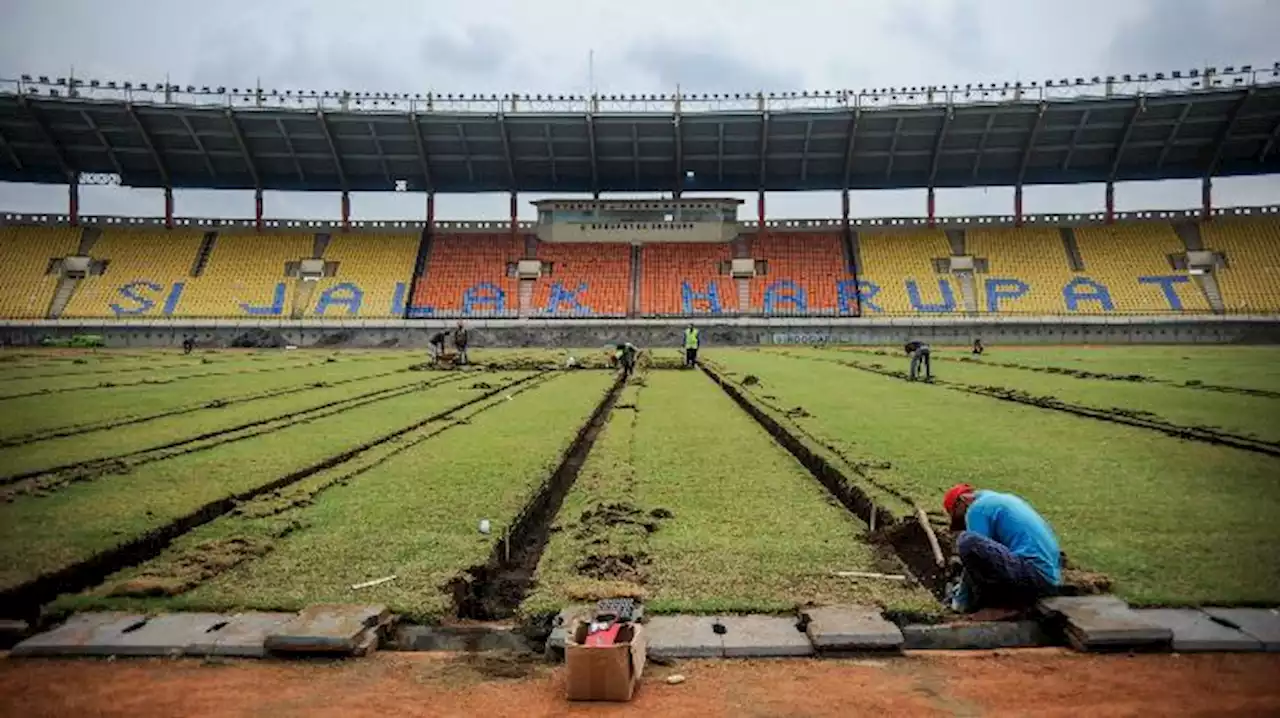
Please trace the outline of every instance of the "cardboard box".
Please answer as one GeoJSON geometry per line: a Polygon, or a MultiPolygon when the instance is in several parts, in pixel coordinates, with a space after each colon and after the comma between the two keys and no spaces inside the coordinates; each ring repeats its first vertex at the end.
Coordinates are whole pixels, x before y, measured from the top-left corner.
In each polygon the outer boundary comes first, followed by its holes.
{"type": "Polygon", "coordinates": [[[645,664],[647,647],[643,625],[627,623],[619,631],[615,645],[596,647],[584,646],[590,623],[579,621],[566,639],[566,690],[568,699],[578,701],[630,701],[645,664]]]}

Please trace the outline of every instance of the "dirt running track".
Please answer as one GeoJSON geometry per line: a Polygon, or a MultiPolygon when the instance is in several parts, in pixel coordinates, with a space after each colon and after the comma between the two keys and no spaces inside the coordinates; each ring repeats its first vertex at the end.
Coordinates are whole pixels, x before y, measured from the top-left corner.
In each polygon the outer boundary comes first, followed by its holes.
{"type": "Polygon", "coordinates": [[[235,716],[381,718],[389,716],[535,716],[601,714],[694,716],[1025,716],[1280,715],[1280,655],[1210,655],[1082,656],[1055,649],[1016,652],[936,653],[893,659],[827,661],[689,662],[670,667],[652,666],[631,705],[569,704],[562,699],[562,669],[535,663],[506,662],[438,654],[377,654],[369,659],[335,663],[209,662],[190,660],[57,661],[0,659],[0,716],[128,716],[138,718],[185,716],[235,716]],[[682,685],[667,685],[662,678],[678,671],[688,678],[682,685]]]}

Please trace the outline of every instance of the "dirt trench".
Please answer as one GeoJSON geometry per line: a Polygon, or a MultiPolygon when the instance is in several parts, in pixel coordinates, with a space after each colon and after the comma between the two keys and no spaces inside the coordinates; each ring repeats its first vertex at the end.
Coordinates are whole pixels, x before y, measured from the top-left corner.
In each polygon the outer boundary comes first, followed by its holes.
{"type": "Polygon", "coordinates": [[[241,504],[289,486],[309,477],[347,462],[374,448],[399,440],[406,435],[454,413],[539,378],[542,374],[533,374],[472,398],[358,446],[248,490],[212,501],[187,514],[131,540],[87,558],[0,592],[0,618],[13,618],[38,622],[42,606],[63,593],[76,593],[101,583],[118,571],[146,562],[160,555],[175,539],[228,513],[241,504]]]}
{"type": "Polygon", "coordinates": [[[625,384],[619,376],[581,428],[557,467],[515,519],[506,537],[495,542],[487,563],[468,568],[448,583],[445,588],[453,597],[457,617],[461,619],[498,620],[512,617],[533,585],[536,569],[549,539],[555,518],[573,485],[625,384]]]}
{"type": "Polygon", "coordinates": [[[138,387],[139,386],[163,386],[189,380],[219,376],[232,376],[306,369],[327,364],[327,359],[322,361],[239,371],[198,373],[163,379],[145,379],[141,381],[121,383],[103,381],[95,385],[38,390],[34,391],[0,396],[0,402],[28,397],[105,389],[138,387]]]}

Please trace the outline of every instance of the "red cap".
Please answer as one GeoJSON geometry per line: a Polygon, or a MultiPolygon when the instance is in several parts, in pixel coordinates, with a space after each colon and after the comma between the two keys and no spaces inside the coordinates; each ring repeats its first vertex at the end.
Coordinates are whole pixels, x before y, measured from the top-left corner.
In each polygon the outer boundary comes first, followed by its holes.
{"type": "Polygon", "coordinates": [[[952,512],[956,502],[962,495],[972,492],[976,489],[971,485],[966,483],[962,483],[954,486],[945,493],[943,500],[943,506],[945,511],[950,514],[952,512]]]}

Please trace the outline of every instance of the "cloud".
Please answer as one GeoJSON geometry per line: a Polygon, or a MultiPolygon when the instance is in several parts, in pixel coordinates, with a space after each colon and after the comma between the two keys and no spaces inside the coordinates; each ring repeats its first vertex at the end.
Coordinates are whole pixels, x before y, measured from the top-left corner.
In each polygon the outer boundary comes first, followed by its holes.
{"type": "Polygon", "coordinates": [[[1280,30],[1280,3],[1273,0],[1146,0],[1134,4],[1143,10],[1119,27],[1107,52],[1112,72],[1141,71],[1164,71],[1213,65],[1218,67],[1274,61],[1277,48],[1277,34],[1280,30]]]}
{"type": "Polygon", "coordinates": [[[710,92],[773,91],[802,89],[801,75],[795,69],[777,65],[769,67],[754,63],[745,56],[732,54],[722,49],[706,47],[706,43],[657,39],[634,45],[626,54],[626,58],[652,79],[659,87],[674,89],[677,85],[689,92],[710,92]]]}

